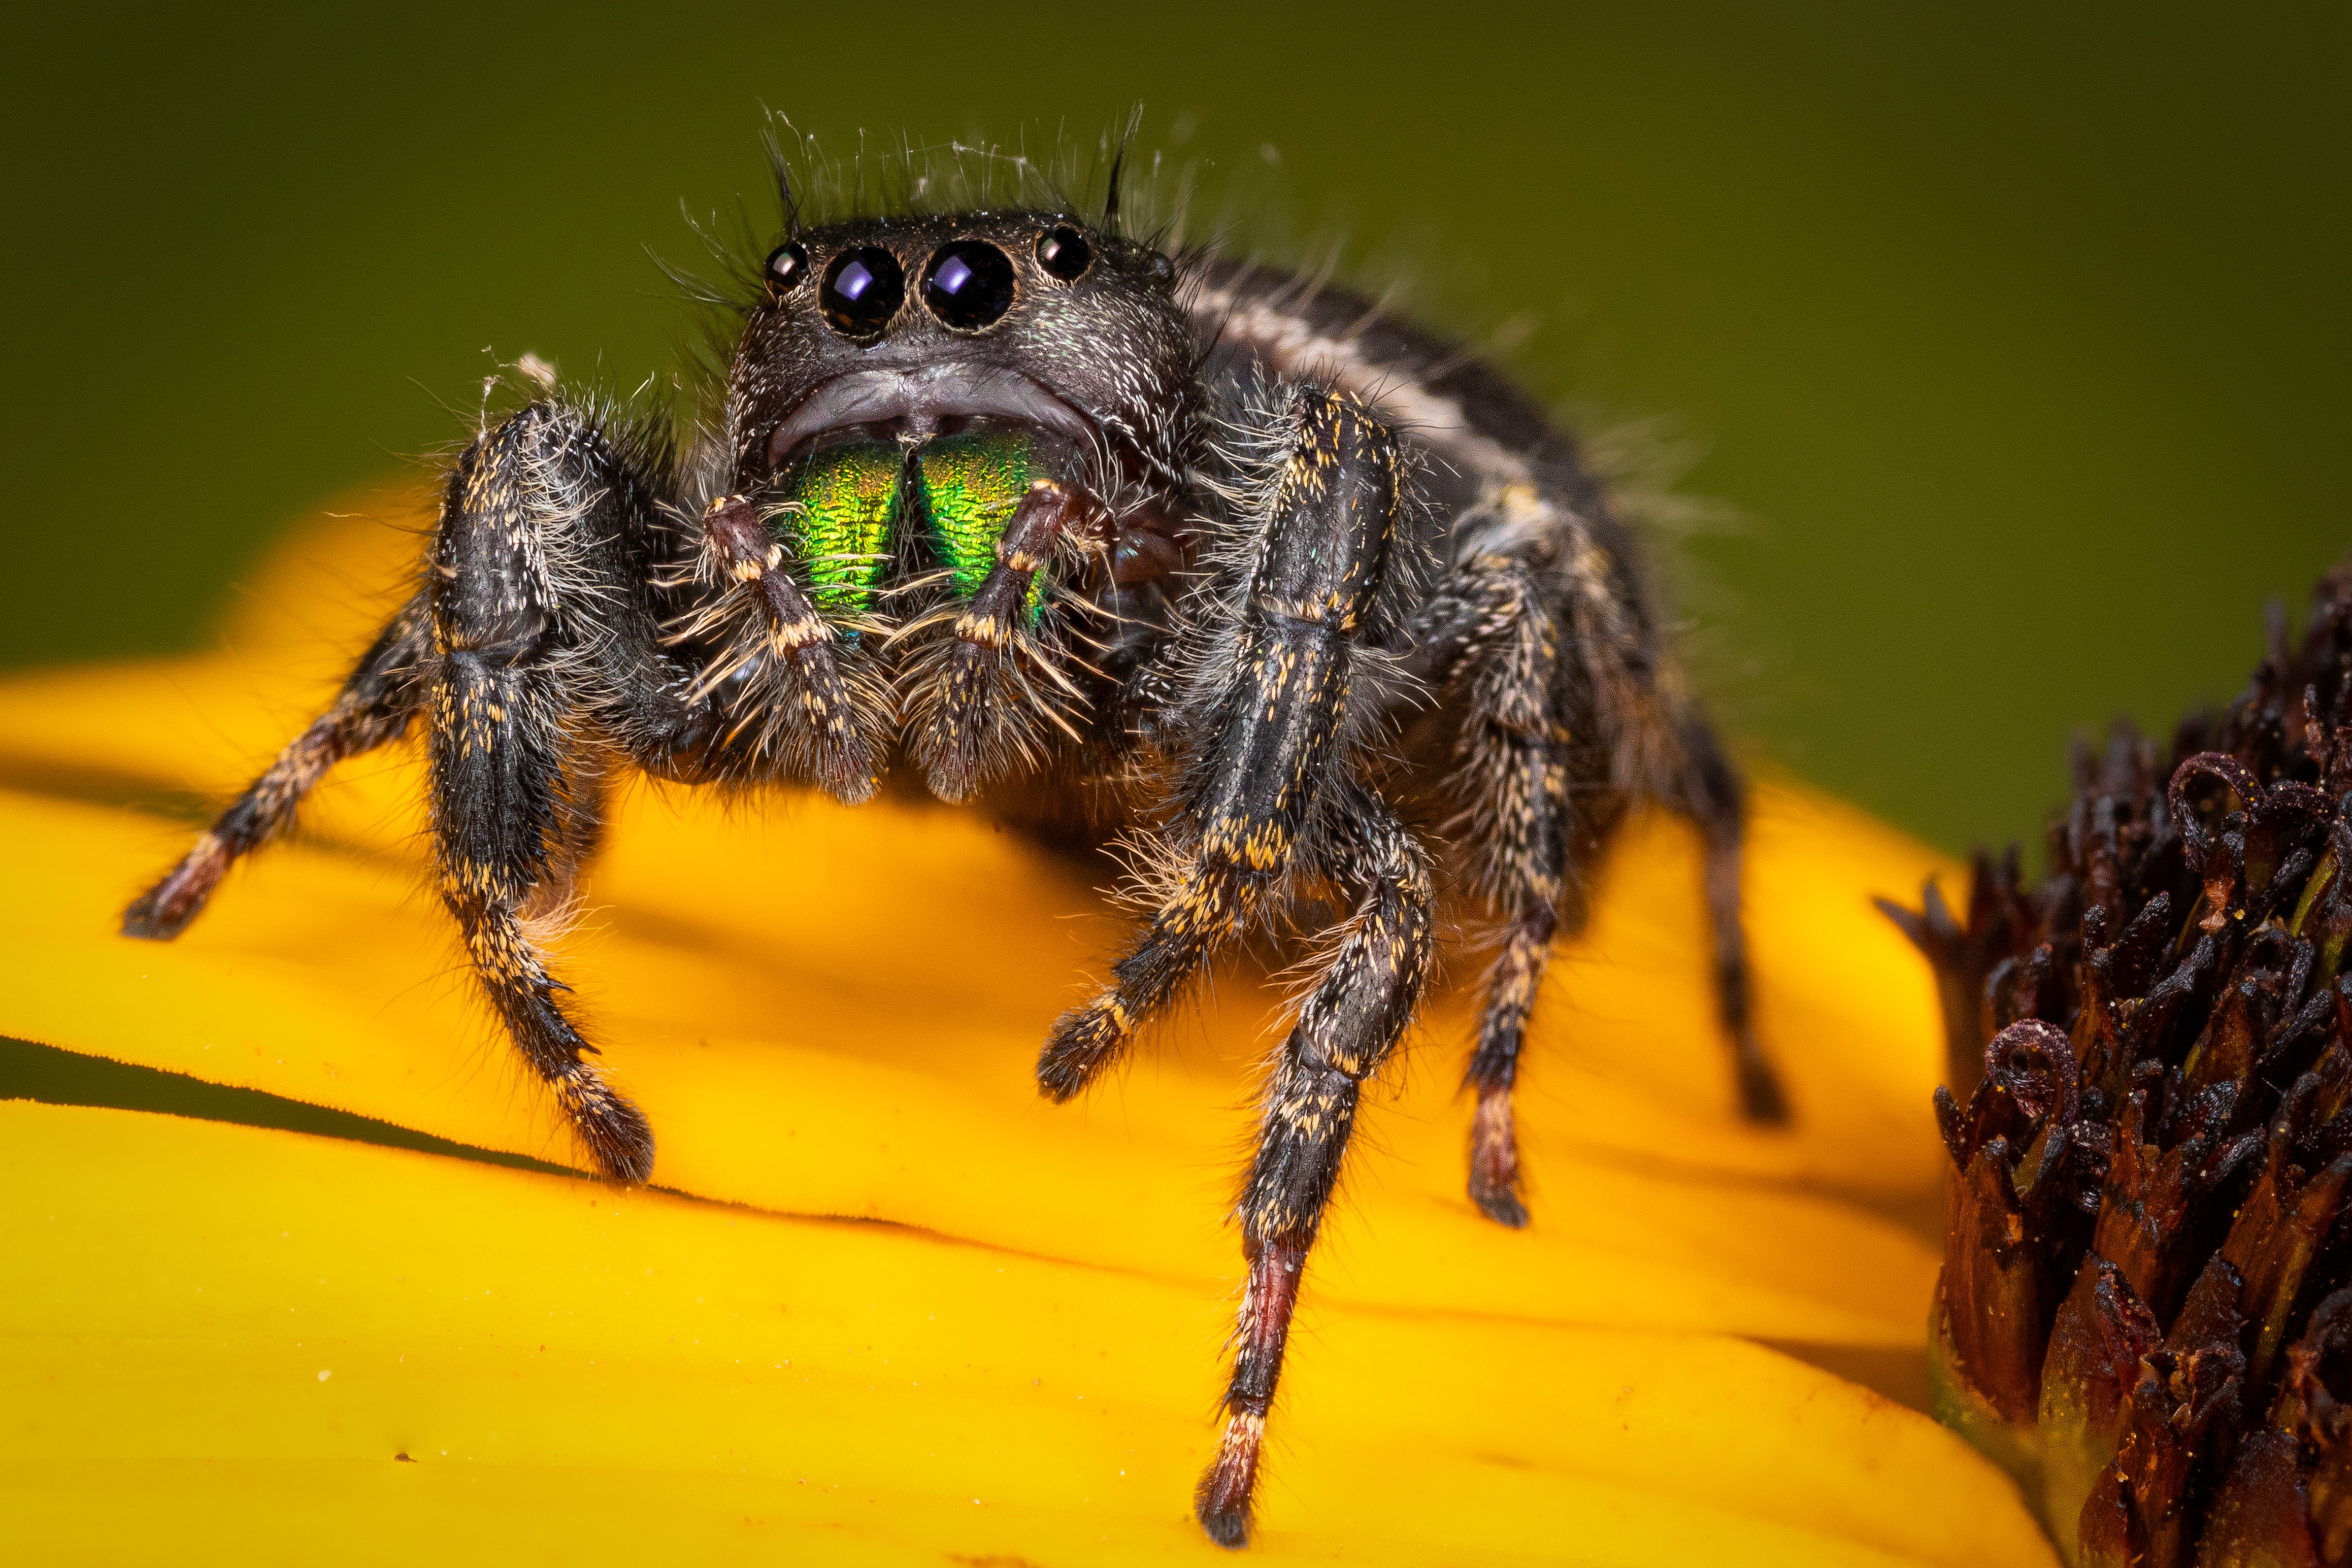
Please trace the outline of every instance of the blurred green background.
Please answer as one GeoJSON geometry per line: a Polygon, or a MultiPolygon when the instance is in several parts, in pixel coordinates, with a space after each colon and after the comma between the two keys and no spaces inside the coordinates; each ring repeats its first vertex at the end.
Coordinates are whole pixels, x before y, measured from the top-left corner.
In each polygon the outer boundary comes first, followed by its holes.
{"type": "Polygon", "coordinates": [[[1286,9],[1269,5],[809,5],[383,7],[205,15],[54,7],[12,23],[3,84],[8,501],[0,514],[0,662],[18,665],[191,647],[277,530],[305,507],[456,437],[492,359],[530,350],[623,384],[668,366],[683,319],[641,247],[694,257],[678,208],[764,202],[759,104],[784,110],[836,152],[907,135],[1087,142],[1140,99],[1146,145],[1201,162],[1208,189],[1233,192],[1239,235],[1338,235],[1358,264],[1409,254],[1429,313],[1471,330],[1533,317],[1517,367],[1542,392],[1671,421],[1701,455],[1685,486],[1738,508],[1740,526],[1690,545],[1711,693],[1747,746],[1947,846],[2030,834],[2063,792],[2068,733],[2128,712],[2164,726],[2186,704],[2234,692],[2258,654],[2265,599],[2294,602],[2352,536],[2344,483],[2352,178],[2352,26],[2347,8],[1843,4],[1286,9]]]}

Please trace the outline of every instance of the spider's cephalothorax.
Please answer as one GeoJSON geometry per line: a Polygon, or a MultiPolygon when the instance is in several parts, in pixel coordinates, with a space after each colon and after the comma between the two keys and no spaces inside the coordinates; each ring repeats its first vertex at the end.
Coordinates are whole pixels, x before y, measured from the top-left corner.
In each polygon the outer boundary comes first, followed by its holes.
{"type": "Polygon", "coordinates": [[[1402,326],[1360,298],[1204,252],[1177,257],[1062,211],[1014,210],[866,219],[793,231],[766,259],[705,420],[685,439],[656,438],[554,388],[480,433],[451,467],[419,589],[361,660],[338,698],[125,917],[130,935],[169,938],[194,918],[230,862],[280,831],[330,766],[422,724],[430,758],[439,884],[487,996],[603,1169],[643,1180],[653,1166],[652,1133],[567,1017],[532,920],[562,907],[597,837],[607,780],[621,768],[688,783],[810,782],[850,802],[868,798],[895,767],[938,795],[1039,821],[1088,784],[1138,847],[1149,924],[1100,995],[1056,1022],[1036,1071],[1055,1101],[1076,1095],[1232,941],[1310,906],[1330,912],[1308,986],[1265,1088],[1263,1124],[1237,1208],[1248,1265],[1223,1439],[1195,1500],[1204,1527],[1229,1546],[1245,1539],[1262,1437],[1305,1261],[1338,1176],[1362,1092],[1412,1019],[1431,967],[1441,881],[1487,906],[1501,930],[1467,1082],[1476,1096],[1469,1194],[1496,1221],[1523,1225],[1511,1098],[1524,1030],[1553,942],[1584,917],[1582,875],[1631,803],[1657,801],[1704,829],[1722,1011],[1746,1107],[1761,1120],[1783,1111],[1748,1030],[1739,904],[1740,786],[1674,675],[1628,540],[1565,434],[1479,361],[1402,326]]]}

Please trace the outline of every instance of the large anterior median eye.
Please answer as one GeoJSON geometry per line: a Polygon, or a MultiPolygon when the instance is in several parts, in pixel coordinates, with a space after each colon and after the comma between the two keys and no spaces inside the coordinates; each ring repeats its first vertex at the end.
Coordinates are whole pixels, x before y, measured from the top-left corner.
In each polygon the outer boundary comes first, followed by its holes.
{"type": "Polygon", "coordinates": [[[942,247],[932,256],[924,280],[922,298],[934,316],[951,329],[972,331],[987,328],[1002,318],[1013,301],[1014,277],[1012,263],[997,246],[978,241],[960,241],[942,247]]]}
{"type": "Polygon", "coordinates": [[[895,256],[879,246],[863,246],[843,253],[828,267],[820,298],[825,319],[835,331],[851,339],[868,340],[878,337],[904,301],[904,274],[895,256]]]}
{"type": "MultiPolygon", "coordinates": [[[[1024,434],[999,431],[975,431],[937,438],[921,448],[917,462],[924,503],[935,545],[949,565],[955,591],[966,599],[974,594],[997,563],[997,542],[1028,489],[1031,469],[1031,441],[1024,434]]],[[[1033,619],[1041,604],[1046,574],[1041,570],[1032,581],[1028,610],[1033,619]]]]}
{"type": "Polygon", "coordinates": [[[888,566],[903,464],[902,451],[896,444],[859,442],[828,447],[804,459],[793,491],[798,511],[789,515],[798,557],[805,564],[817,608],[833,615],[862,614],[888,566]]]}

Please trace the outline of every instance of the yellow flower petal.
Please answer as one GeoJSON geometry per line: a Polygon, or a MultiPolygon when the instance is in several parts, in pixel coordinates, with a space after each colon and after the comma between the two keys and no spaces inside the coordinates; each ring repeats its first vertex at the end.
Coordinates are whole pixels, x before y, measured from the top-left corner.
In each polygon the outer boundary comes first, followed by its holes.
{"type": "MultiPolygon", "coordinates": [[[[0,1506],[38,1559],[413,1561],[420,1551],[593,1560],[1109,1563],[1211,1554],[1180,1505],[1206,1445],[1200,1376],[1223,1330],[1195,1292],[1150,1278],[937,1242],[904,1230],[778,1218],[667,1196],[286,1134],[123,1112],[0,1105],[0,1138],[39,1179],[0,1186],[0,1220],[17,1264],[1,1312],[0,1406],[9,1412],[0,1506]]],[[[1660,1563],[1967,1565],[2053,1561],[2004,1481],[1930,1421],[1765,1350],[1717,1337],[1582,1329],[1339,1307],[1310,1302],[1255,1561],[1660,1563]]]]}
{"type": "MultiPolygon", "coordinates": [[[[647,801],[615,826],[609,906],[572,967],[609,1061],[651,1116],[663,1142],[653,1179],[667,1186],[785,1212],[884,1218],[1022,1250],[1214,1283],[1236,1276],[1238,1251],[1223,1221],[1265,1001],[1233,981],[1153,1061],[1078,1107],[1045,1103],[1029,1079],[1037,1043],[1088,956],[1084,930],[1056,912],[1090,907],[1083,886],[951,812],[824,810],[807,833],[685,818],[647,801]],[[719,836],[688,855],[675,841],[691,826],[719,836]]],[[[0,792],[0,833],[22,849],[0,872],[0,925],[17,972],[0,998],[0,1032],[333,1106],[484,1147],[572,1159],[563,1130],[475,1012],[436,904],[415,888],[414,868],[294,844],[267,853],[176,943],[131,943],[112,934],[112,913],[172,837],[129,813],[0,792]]],[[[1662,1169],[1630,1169],[1557,1144],[1531,1109],[1529,1153],[1539,1224],[1519,1234],[1478,1220],[1461,1194],[1465,1118],[1445,1068],[1426,1064],[1370,1120],[1343,1215],[1317,1266],[1319,1289],[1351,1300],[1588,1322],[1728,1330],[1781,1341],[1907,1348],[1916,1344],[1937,1256],[1895,1224],[1818,1196],[1662,1169]]]]}

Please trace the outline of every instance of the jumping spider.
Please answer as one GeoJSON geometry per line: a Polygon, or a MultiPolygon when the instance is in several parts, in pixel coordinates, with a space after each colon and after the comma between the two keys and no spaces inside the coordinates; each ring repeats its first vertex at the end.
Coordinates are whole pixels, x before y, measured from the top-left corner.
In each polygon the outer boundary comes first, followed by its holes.
{"type": "Polygon", "coordinates": [[[1629,538],[1570,439],[1489,366],[1349,293],[1204,249],[1170,254],[1121,227],[1114,191],[1100,222],[1035,207],[884,215],[803,226],[779,161],[786,231],[737,304],[740,329],[699,422],[684,434],[555,389],[482,431],[449,469],[420,586],[358,663],[338,696],[123,919],[127,935],[169,939],[191,922],[232,862],[279,833],[330,767],[424,725],[440,890],[490,1004],[604,1171],[642,1182],[654,1166],[653,1134],[568,1017],[531,921],[562,904],[597,842],[608,782],[625,768],[683,784],[811,783],[848,803],[867,800],[901,760],[938,796],[1033,824],[1096,817],[1139,852],[1135,891],[1153,913],[1107,988],[1054,1025],[1035,1072],[1051,1100],[1076,1096],[1230,944],[1252,932],[1288,939],[1314,911],[1310,985],[1264,1087],[1263,1124],[1236,1207],[1247,1266],[1221,1443],[1196,1491],[1197,1518],[1221,1544],[1245,1542],[1264,1428],[1305,1263],[1336,1181],[1363,1092],[1416,1013],[1431,967],[1441,871],[1501,927],[1467,1084],[1476,1095],[1468,1194],[1496,1222],[1524,1226],[1511,1100],[1525,1027],[1554,942],[1585,919],[1584,876],[1633,803],[1654,801],[1701,828],[1721,1016],[1748,1114],[1777,1121],[1783,1101],[1749,1031],[1739,901],[1741,783],[1675,676],[1629,538]]]}

